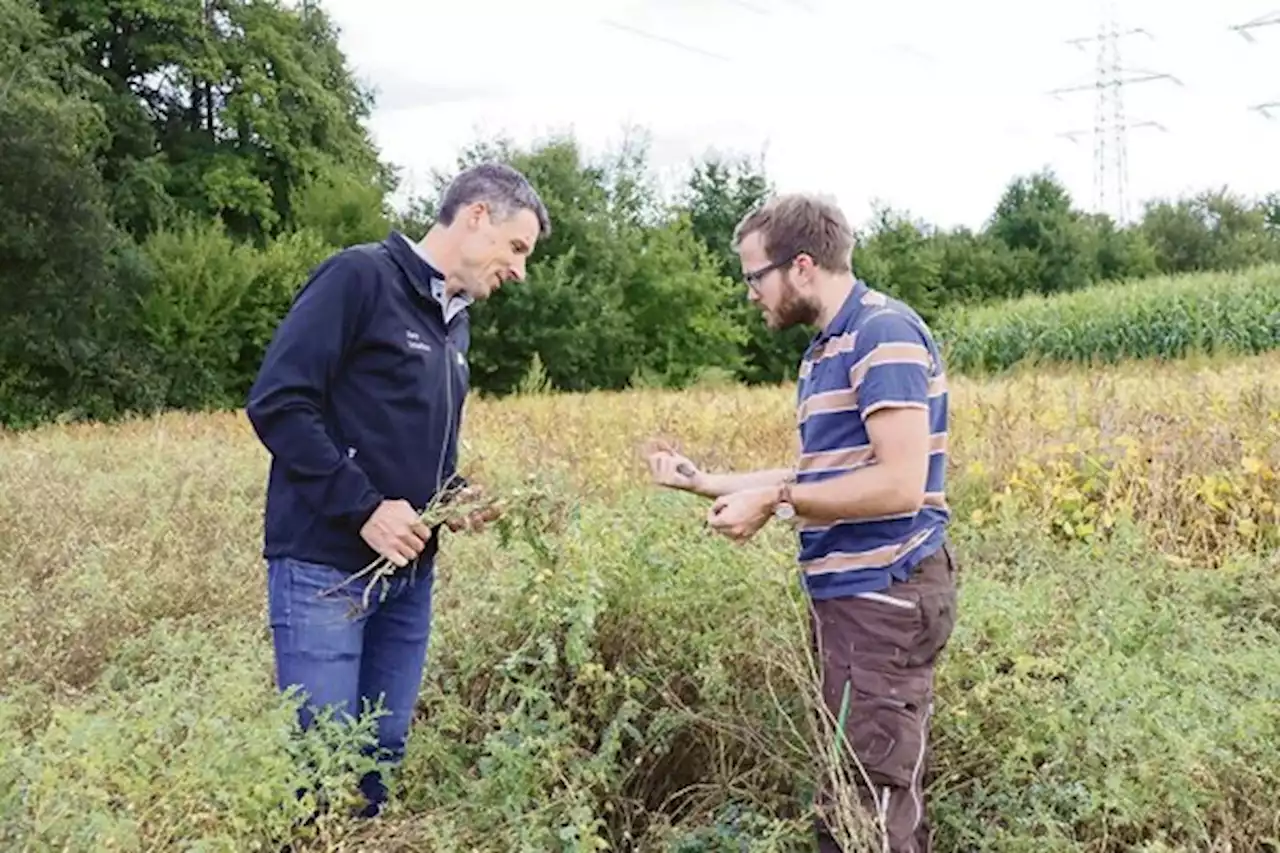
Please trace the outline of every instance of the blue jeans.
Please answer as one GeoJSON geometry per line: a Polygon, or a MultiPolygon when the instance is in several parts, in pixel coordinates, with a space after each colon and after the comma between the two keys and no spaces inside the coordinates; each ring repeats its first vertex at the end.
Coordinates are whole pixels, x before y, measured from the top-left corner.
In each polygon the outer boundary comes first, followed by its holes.
{"type": "MultiPolygon", "coordinates": [[[[379,753],[384,761],[397,764],[402,758],[423,675],[432,616],[433,565],[422,564],[397,570],[384,590],[381,583],[373,590],[367,610],[359,602],[368,578],[362,577],[327,595],[322,594],[349,579],[349,575],[328,566],[286,558],[267,560],[269,616],[275,648],[277,685],[282,691],[296,685],[305,695],[298,719],[304,730],[312,724],[316,709],[329,705],[354,717],[381,704],[384,715],[376,721],[379,753]]],[[[377,814],[388,795],[380,772],[364,775],[359,786],[368,803],[365,815],[377,814]]]]}

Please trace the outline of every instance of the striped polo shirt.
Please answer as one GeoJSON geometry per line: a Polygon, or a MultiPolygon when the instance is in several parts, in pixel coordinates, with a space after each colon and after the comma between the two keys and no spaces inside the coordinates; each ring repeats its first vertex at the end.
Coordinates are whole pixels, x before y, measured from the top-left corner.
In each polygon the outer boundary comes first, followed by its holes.
{"type": "Polygon", "coordinates": [[[800,551],[798,557],[805,588],[813,599],[824,599],[882,590],[894,579],[904,580],[917,563],[941,546],[951,516],[944,496],[947,460],[948,402],[945,373],[940,352],[923,320],[908,306],[858,281],[836,317],[811,341],[799,368],[796,415],[800,446],[795,475],[798,483],[821,481],[875,463],[863,418],[884,407],[927,408],[932,439],[924,504],[918,513],[821,523],[798,519],[800,551]]]}

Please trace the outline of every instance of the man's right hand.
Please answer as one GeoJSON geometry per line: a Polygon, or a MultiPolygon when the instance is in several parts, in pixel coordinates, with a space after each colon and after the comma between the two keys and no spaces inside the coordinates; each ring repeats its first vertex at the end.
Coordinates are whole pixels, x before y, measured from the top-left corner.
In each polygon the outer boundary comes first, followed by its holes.
{"type": "Polygon", "coordinates": [[[698,491],[704,475],[691,460],[675,451],[666,441],[652,440],[645,444],[644,452],[649,468],[652,480],[658,485],[688,491],[698,491]]]}
{"type": "Polygon", "coordinates": [[[422,552],[432,535],[432,531],[421,520],[419,515],[406,500],[384,500],[360,529],[360,534],[369,546],[398,567],[403,567],[422,552]]]}

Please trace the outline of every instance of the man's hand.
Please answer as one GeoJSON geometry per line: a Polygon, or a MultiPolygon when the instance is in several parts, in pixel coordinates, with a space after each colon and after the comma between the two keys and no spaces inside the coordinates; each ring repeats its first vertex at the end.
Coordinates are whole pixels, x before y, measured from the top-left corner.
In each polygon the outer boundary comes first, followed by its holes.
{"type": "Polygon", "coordinates": [[[643,450],[653,483],[662,486],[687,491],[698,491],[702,483],[703,474],[697,468],[691,460],[675,451],[666,441],[652,440],[646,443],[643,450]]]}
{"type": "Polygon", "coordinates": [[[422,552],[432,535],[432,531],[422,522],[418,514],[409,503],[403,500],[384,500],[362,527],[359,533],[369,546],[398,567],[403,567],[422,552]]]}
{"type": "Polygon", "coordinates": [[[759,531],[772,516],[779,493],[778,489],[771,487],[741,491],[718,497],[708,512],[707,523],[715,531],[739,543],[747,541],[759,531]]]}
{"type": "Polygon", "coordinates": [[[456,514],[450,514],[443,523],[453,532],[465,531],[478,533],[483,531],[487,524],[498,519],[502,515],[504,508],[501,501],[492,501],[485,498],[483,486],[468,484],[448,497],[444,504],[448,511],[457,506],[456,514]]]}
{"type": "Polygon", "coordinates": [[[446,523],[449,529],[454,532],[466,531],[477,533],[482,532],[488,524],[500,518],[503,513],[503,507],[501,502],[495,502],[460,517],[450,517],[446,523]]]}

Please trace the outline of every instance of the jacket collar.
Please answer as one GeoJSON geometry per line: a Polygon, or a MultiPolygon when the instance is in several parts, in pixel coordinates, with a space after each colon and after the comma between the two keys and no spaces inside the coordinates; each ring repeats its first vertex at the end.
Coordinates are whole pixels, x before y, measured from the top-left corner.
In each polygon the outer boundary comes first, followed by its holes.
{"type": "Polygon", "coordinates": [[[431,289],[431,281],[435,278],[443,278],[443,274],[419,255],[414,252],[406,236],[398,230],[393,230],[383,242],[384,246],[406,275],[414,289],[427,300],[434,301],[431,289]]]}
{"type": "Polygon", "coordinates": [[[400,231],[393,229],[383,244],[408,278],[413,288],[424,300],[439,307],[447,322],[455,314],[472,304],[473,298],[467,294],[459,294],[447,299],[444,286],[446,277],[430,260],[421,248],[400,231]]]}

